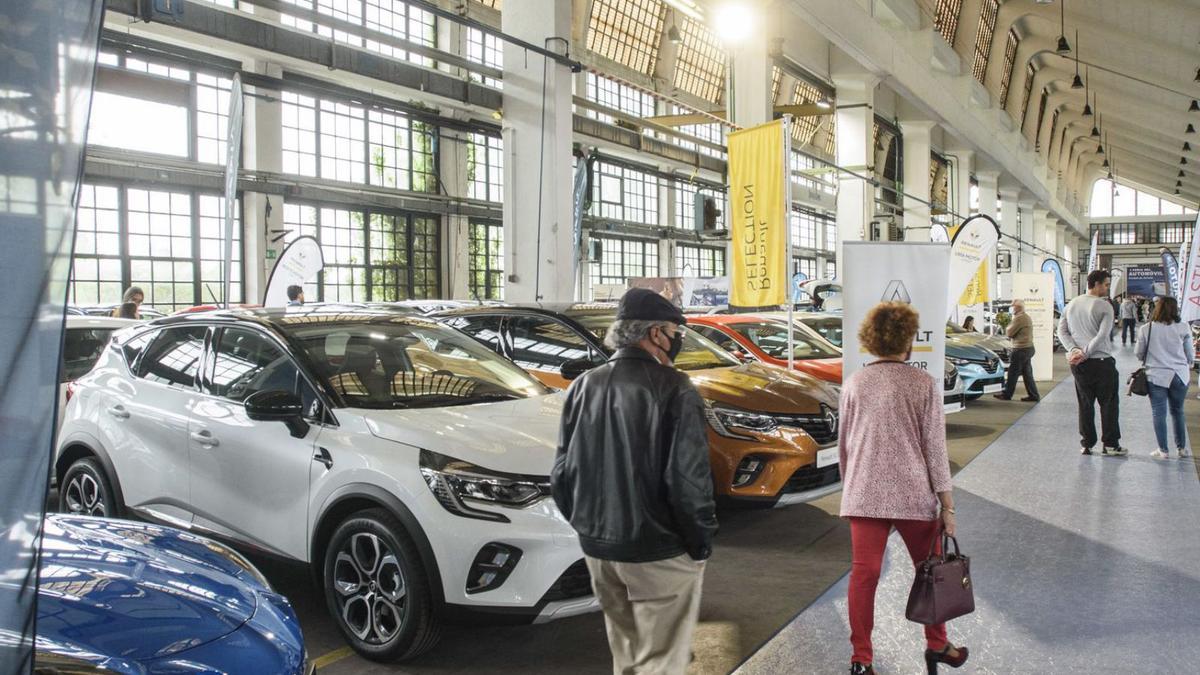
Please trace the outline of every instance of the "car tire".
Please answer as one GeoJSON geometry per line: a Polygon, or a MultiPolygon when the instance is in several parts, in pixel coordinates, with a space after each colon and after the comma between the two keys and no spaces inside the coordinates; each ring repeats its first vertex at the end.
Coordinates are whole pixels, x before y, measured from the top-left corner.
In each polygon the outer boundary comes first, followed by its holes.
{"type": "Polygon", "coordinates": [[[441,625],[434,613],[429,579],[416,546],[399,520],[385,509],[369,509],[352,514],[336,528],[325,551],[322,584],[329,611],[351,647],[365,658],[377,661],[397,661],[413,658],[431,649],[441,637],[441,625]]]}
{"type": "Polygon", "coordinates": [[[72,463],[65,473],[59,486],[59,508],[60,512],[78,515],[105,517],[121,517],[121,511],[106,473],[100,463],[93,457],[83,457],[72,463]]]}

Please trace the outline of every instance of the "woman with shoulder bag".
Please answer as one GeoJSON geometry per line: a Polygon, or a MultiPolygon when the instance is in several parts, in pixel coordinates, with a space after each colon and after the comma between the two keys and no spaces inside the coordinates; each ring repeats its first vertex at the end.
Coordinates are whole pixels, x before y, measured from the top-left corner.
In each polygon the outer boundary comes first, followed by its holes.
{"type": "Polygon", "coordinates": [[[1189,386],[1191,369],[1196,357],[1191,328],[1182,321],[1177,301],[1174,297],[1158,298],[1150,321],[1139,329],[1137,341],[1137,356],[1143,361],[1151,404],[1157,447],[1150,455],[1156,459],[1168,459],[1166,417],[1170,413],[1178,456],[1182,458],[1189,456],[1183,406],[1189,386]]]}
{"type": "MultiPolygon", "coordinates": [[[[853,654],[850,673],[874,673],[871,635],[874,623],[874,600],[887,541],[893,527],[899,532],[916,566],[925,560],[943,530],[952,537],[956,529],[950,470],[946,447],[942,384],[923,371],[907,365],[919,325],[917,312],[905,303],[882,303],[871,309],[858,331],[859,342],[877,359],[846,379],[840,401],[841,426],[839,440],[843,492],[840,515],[850,520],[852,544],[852,565],[847,596],[853,654]]],[[[958,668],[968,659],[968,649],[948,643],[945,623],[925,626],[926,661],[933,670],[939,662],[958,668]]]]}

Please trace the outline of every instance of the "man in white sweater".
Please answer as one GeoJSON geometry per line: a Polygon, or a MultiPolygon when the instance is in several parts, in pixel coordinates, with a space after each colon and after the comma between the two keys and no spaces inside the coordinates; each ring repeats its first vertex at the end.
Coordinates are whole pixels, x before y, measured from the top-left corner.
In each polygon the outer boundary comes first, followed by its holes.
{"type": "Polygon", "coordinates": [[[1095,406],[1099,402],[1102,426],[1103,455],[1124,456],[1128,451],[1120,446],[1119,407],[1119,377],[1113,356],[1112,329],[1114,321],[1113,306],[1107,301],[1111,276],[1106,270],[1095,270],[1088,275],[1088,293],[1075,298],[1067,305],[1059,324],[1059,339],[1068,353],[1067,357],[1074,379],[1079,407],[1078,418],[1082,454],[1090,455],[1098,439],[1095,424],[1095,406]]]}

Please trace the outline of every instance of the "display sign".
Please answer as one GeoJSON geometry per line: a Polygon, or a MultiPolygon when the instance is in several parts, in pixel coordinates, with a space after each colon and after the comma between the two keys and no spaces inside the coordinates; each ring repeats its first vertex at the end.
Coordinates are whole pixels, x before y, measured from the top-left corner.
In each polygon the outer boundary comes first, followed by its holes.
{"type": "Polygon", "coordinates": [[[1126,284],[1125,273],[1122,268],[1115,268],[1110,271],[1110,287],[1109,294],[1110,298],[1115,298],[1119,295],[1123,295],[1126,291],[1126,284]]]}
{"type": "Polygon", "coordinates": [[[1178,276],[1180,284],[1176,298],[1179,303],[1182,303],[1184,288],[1186,280],[1187,243],[1183,242],[1180,246],[1179,256],[1177,260],[1178,268],[1178,276]]]}
{"type": "Polygon", "coordinates": [[[857,329],[869,311],[879,303],[895,301],[911,304],[920,316],[920,324],[909,364],[921,369],[940,382],[944,371],[945,322],[947,315],[947,298],[942,280],[948,278],[950,263],[950,246],[939,243],[844,242],[843,280],[844,333],[843,374],[846,378],[876,358],[858,344],[857,329]]]}
{"type": "Polygon", "coordinates": [[[973,296],[965,298],[964,293],[971,281],[980,275],[986,261],[999,242],[1000,230],[994,220],[988,216],[981,214],[969,218],[953,232],[948,275],[947,299],[946,304],[948,317],[958,304],[974,304],[987,301],[987,278],[978,280],[973,296]]]}
{"type": "Polygon", "coordinates": [[[729,202],[732,256],[730,302],[734,306],[755,307],[787,304],[789,283],[788,264],[787,174],[785,120],[780,120],[732,133],[728,137],[729,202]]]}
{"type": "Polygon", "coordinates": [[[241,150],[243,106],[241,75],[235,73],[232,79],[228,112],[227,149],[224,183],[224,226],[223,245],[224,255],[223,278],[223,299],[225,307],[229,308],[234,261],[232,256],[235,221],[236,188],[241,150]]]}
{"type": "Polygon", "coordinates": [[[1200,215],[1198,215],[1192,234],[1190,252],[1185,263],[1185,272],[1183,280],[1183,300],[1181,304],[1182,318],[1184,322],[1200,321],[1200,269],[1196,269],[1200,264],[1200,221],[1200,215]]]}
{"type": "Polygon", "coordinates": [[[1061,313],[1065,308],[1065,281],[1062,269],[1058,260],[1052,258],[1045,260],[1042,264],[1041,269],[1043,273],[1051,273],[1054,278],[1054,300],[1055,308],[1061,313]]]}
{"type": "Polygon", "coordinates": [[[1160,251],[1166,287],[1166,292],[1171,296],[1177,298],[1181,296],[1181,284],[1178,261],[1173,253],[1163,246],[1160,251]]]}
{"type": "Polygon", "coordinates": [[[674,304],[683,307],[721,307],[729,305],[729,277],[642,277],[628,279],[628,287],[649,289],[663,296],[674,304]]]}
{"type": "Polygon", "coordinates": [[[288,303],[287,288],[292,285],[308,286],[311,291],[324,264],[321,248],[316,239],[310,236],[301,236],[292,241],[278,258],[271,272],[263,302],[263,307],[284,307],[288,303]]]}
{"type": "Polygon", "coordinates": [[[949,232],[946,226],[940,223],[935,223],[931,226],[930,235],[930,241],[938,243],[950,243],[950,237],[949,232]]]}
{"type": "Polygon", "coordinates": [[[1098,268],[1099,260],[1098,247],[1099,231],[1097,230],[1093,235],[1091,242],[1088,260],[1088,274],[1098,268]]]}
{"type": "Polygon", "coordinates": [[[1013,301],[1020,300],[1024,302],[1026,312],[1030,317],[1033,329],[1035,355],[1033,361],[1034,378],[1039,381],[1047,381],[1053,379],[1053,338],[1055,329],[1054,320],[1054,293],[1055,279],[1053,273],[1043,272],[1041,273],[1014,273],[1013,282],[1013,301]]]}
{"type": "Polygon", "coordinates": [[[1126,288],[1129,295],[1145,297],[1154,297],[1156,293],[1155,284],[1165,287],[1165,283],[1162,266],[1158,264],[1148,264],[1144,265],[1128,265],[1125,270],[1126,288]]]}

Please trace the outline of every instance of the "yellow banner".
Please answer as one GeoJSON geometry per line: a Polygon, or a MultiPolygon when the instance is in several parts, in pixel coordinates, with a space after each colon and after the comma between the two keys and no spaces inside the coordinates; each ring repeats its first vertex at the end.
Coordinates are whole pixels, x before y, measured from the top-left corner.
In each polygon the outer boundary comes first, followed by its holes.
{"type": "Polygon", "coordinates": [[[989,301],[989,265],[986,260],[980,267],[976,274],[971,280],[965,289],[959,301],[959,305],[967,306],[985,303],[989,301]]]}
{"type": "Polygon", "coordinates": [[[784,304],[787,300],[788,274],[786,261],[787,227],[785,193],[787,177],[784,172],[784,120],[777,121],[732,133],[728,136],[729,200],[732,258],[729,304],[742,307],[760,307],[784,304]]]}

